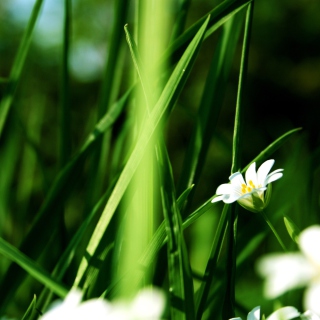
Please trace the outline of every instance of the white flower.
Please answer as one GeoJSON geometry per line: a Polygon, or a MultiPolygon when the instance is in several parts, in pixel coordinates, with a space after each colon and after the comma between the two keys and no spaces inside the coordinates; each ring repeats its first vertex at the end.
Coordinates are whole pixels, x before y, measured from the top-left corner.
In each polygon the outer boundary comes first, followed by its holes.
{"type": "Polygon", "coordinates": [[[265,295],[269,298],[274,298],[291,289],[301,287],[307,286],[304,297],[304,307],[320,315],[320,251],[319,247],[320,239],[320,226],[311,226],[303,231],[299,236],[298,241],[301,252],[282,254],[269,254],[258,261],[257,266],[258,273],[266,278],[265,289],[265,295]]]}
{"type": "Polygon", "coordinates": [[[87,301],[81,302],[82,298],[82,292],[76,289],[72,289],[67,296],[64,301],[55,303],[40,319],[41,320],[93,320],[156,320],[160,319],[165,307],[165,299],[163,294],[161,291],[154,289],[148,288],[139,292],[135,298],[131,301],[122,301],[110,302],[101,298],[91,299],[87,301]]]}
{"type": "MultiPolygon", "coordinates": [[[[308,311],[301,315],[296,308],[289,306],[288,307],[284,307],[279,309],[274,312],[268,317],[267,316],[266,320],[287,320],[294,319],[300,316],[301,316],[302,319],[309,320],[318,320],[319,318],[315,315],[312,312],[308,311]]],[[[260,307],[258,306],[253,309],[248,315],[247,320],[260,320],[260,307]]],[[[231,318],[233,319],[228,319],[231,320],[241,320],[241,318],[231,318]]]]}
{"type": "Polygon", "coordinates": [[[267,193],[266,199],[264,194],[267,189],[267,185],[281,178],[283,169],[278,169],[269,174],[275,160],[271,159],[264,162],[259,168],[256,173],[256,163],[252,163],[247,170],[245,174],[245,180],[240,172],[236,172],[229,177],[230,183],[221,185],[217,188],[216,193],[218,196],[213,199],[212,202],[216,202],[221,200],[226,203],[232,203],[236,201],[242,206],[248,210],[254,212],[260,212],[267,206],[269,198],[267,193]]]}

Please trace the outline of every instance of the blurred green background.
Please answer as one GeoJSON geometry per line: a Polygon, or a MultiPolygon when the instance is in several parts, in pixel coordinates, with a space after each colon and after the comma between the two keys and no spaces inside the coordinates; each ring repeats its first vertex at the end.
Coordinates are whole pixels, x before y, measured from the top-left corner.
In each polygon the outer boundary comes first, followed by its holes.
{"type": "MultiPolygon", "coordinates": [[[[262,150],[282,134],[293,128],[302,127],[302,131],[294,135],[273,157],[276,161],[274,169],[285,168],[284,177],[275,183],[271,202],[267,213],[290,247],[290,242],[281,217],[286,214],[302,229],[311,224],[319,222],[319,177],[320,64],[320,2],[316,0],[256,0],[255,4],[249,58],[249,64],[244,102],[245,111],[243,133],[242,168],[262,150]]],[[[0,143],[0,235],[14,245],[18,246],[24,237],[52,181],[59,169],[59,114],[61,78],[63,11],[63,0],[44,0],[40,19],[37,23],[21,80],[0,143]]],[[[72,4],[72,29],[69,66],[71,75],[69,97],[71,121],[70,125],[71,139],[70,157],[76,152],[92,129],[95,123],[105,61],[108,53],[116,0],[74,0],[72,4]]],[[[218,30],[204,42],[200,55],[165,129],[166,140],[175,179],[179,179],[183,161],[194,123],[210,62],[217,43],[218,30]]],[[[222,110],[191,208],[196,208],[215,193],[217,186],[226,181],[230,173],[234,117],[241,47],[239,42],[222,110]]],[[[1,0],[0,5],[0,96],[4,92],[15,55],[35,1],[29,0],[1,0]]],[[[217,204],[188,229],[187,237],[192,267],[197,273],[203,271],[222,205],[217,204]]],[[[49,269],[83,219],[87,208],[86,189],[90,187],[87,183],[88,168],[85,168],[80,183],[74,189],[67,202],[65,215],[66,233],[61,236],[61,243],[52,245],[51,260],[45,257],[43,264],[49,269]]],[[[272,234],[268,233],[267,239],[238,272],[238,299],[247,309],[262,304],[261,280],[256,276],[254,270],[254,260],[265,252],[280,250],[272,234]]],[[[248,239],[267,227],[260,216],[246,212],[241,208],[239,218],[239,252],[248,239]]],[[[118,91],[110,99],[114,102],[130,85],[132,62],[123,31],[121,56],[119,60],[117,83],[118,91]]],[[[220,1],[196,0],[190,2],[187,19],[187,28],[217,5],[220,1]]],[[[172,1],[167,13],[175,18],[179,1],[172,1]]],[[[124,119],[120,117],[111,134],[116,137],[122,127],[124,119]]],[[[129,24],[134,22],[133,11],[134,1],[129,1],[131,8],[127,19],[129,24]]],[[[16,305],[25,308],[25,292],[17,300],[16,305]]],[[[1,273],[7,268],[8,262],[0,257],[1,273]]],[[[27,290],[29,296],[33,294],[33,286],[27,290]]]]}

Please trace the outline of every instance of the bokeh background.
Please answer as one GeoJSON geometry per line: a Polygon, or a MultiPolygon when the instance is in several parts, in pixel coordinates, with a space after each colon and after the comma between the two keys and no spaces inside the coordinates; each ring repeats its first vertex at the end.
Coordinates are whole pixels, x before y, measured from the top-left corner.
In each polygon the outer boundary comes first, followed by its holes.
{"type": "MultiPolygon", "coordinates": [[[[288,215],[302,229],[313,223],[319,223],[319,204],[320,174],[319,170],[320,70],[320,2],[316,0],[255,0],[246,89],[245,93],[242,162],[242,168],[279,136],[292,129],[302,127],[301,131],[293,136],[274,154],[275,168],[285,168],[284,177],[274,184],[272,200],[267,212],[290,246],[290,241],[282,220],[283,215],[288,215]]],[[[37,23],[23,73],[4,132],[0,140],[0,235],[16,246],[22,241],[52,181],[59,169],[59,147],[58,143],[62,48],[63,0],[44,0],[40,19],[37,23]]],[[[111,27],[114,15],[115,0],[73,0],[72,5],[72,31],[69,62],[70,74],[71,147],[70,156],[76,152],[92,129],[96,120],[97,104],[101,90],[101,81],[109,48],[111,27]]],[[[195,66],[165,129],[166,140],[175,178],[178,182],[187,146],[189,142],[211,58],[216,45],[219,30],[205,41],[195,66]]],[[[225,182],[230,174],[234,117],[241,46],[241,41],[237,49],[224,103],[193,202],[194,209],[213,195],[218,185],[225,182]]],[[[3,94],[16,52],[35,0],[1,0],[0,5],[0,95],[3,94]]],[[[281,250],[270,232],[250,259],[239,272],[237,296],[243,307],[249,309],[264,302],[269,309],[272,303],[262,300],[262,280],[255,274],[254,261],[265,252],[281,250]]],[[[195,272],[202,273],[222,206],[218,203],[186,231],[192,266],[195,272]]],[[[53,247],[51,259],[46,258],[42,262],[48,269],[58,257],[64,242],[70,237],[83,219],[86,209],[85,190],[88,186],[84,176],[82,184],[77,186],[68,200],[66,217],[67,233],[53,247]]],[[[239,222],[239,251],[249,238],[267,228],[261,217],[240,209],[239,222]]],[[[123,42],[117,83],[120,93],[111,97],[114,102],[130,85],[132,62],[123,31],[123,42]]],[[[187,18],[187,28],[217,5],[219,1],[191,0],[187,18]]],[[[26,301],[37,285],[31,282],[26,285],[12,308],[25,308],[26,301]]],[[[173,0],[167,14],[175,18],[177,6],[173,0]]],[[[0,272],[4,272],[9,262],[0,257],[0,272]]],[[[121,119],[112,133],[116,135],[122,124],[121,119]]],[[[133,9],[128,18],[129,26],[133,19],[133,9]]]]}

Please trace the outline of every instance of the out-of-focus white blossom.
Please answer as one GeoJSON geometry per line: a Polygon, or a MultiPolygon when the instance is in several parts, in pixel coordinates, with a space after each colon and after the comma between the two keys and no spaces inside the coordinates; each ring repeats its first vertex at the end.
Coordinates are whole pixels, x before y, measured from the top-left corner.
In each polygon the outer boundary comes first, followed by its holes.
{"type": "Polygon", "coordinates": [[[92,299],[82,302],[82,294],[80,290],[72,289],[64,300],[60,302],[56,302],[39,320],[122,320],[157,320],[161,318],[165,305],[165,299],[164,295],[160,290],[148,288],[139,292],[132,301],[115,301],[110,302],[106,300],[99,298],[92,299]]]}
{"type": "Polygon", "coordinates": [[[245,180],[240,172],[236,172],[229,177],[230,183],[221,185],[217,188],[216,193],[218,196],[213,199],[212,202],[222,201],[226,203],[232,203],[236,201],[247,210],[254,212],[260,212],[267,206],[270,196],[269,192],[265,197],[265,192],[267,189],[267,185],[281,178],[283,169],[278,169],[269,174],[269,173],[275,161],[273,159],[265,161],[256,172],[256,163],[252,163],[247,170],[245,174],[245,180]]]}
{"type": "Polygon", "coordinates": [[[301,252],[280,254],[268,254],[257,262],[257,270],[259,274],[266,278],[265,289],[265,296],[268,298],[274,298],[294,288],[307,286],[304,297],[304,307],[309,310],[311,310],[318,315],[320,315],[320,251],[319,247],[320,241],[320,226],[316,225],[306,229],[299,235],[298,242],[301,252]]]}
{"type": "MultiPolygon", "coordinates": [[[[309,311],[305,312],[304,314],[300,314],[300,312],[295,308],[291,306],[287,306],[279,309],[274,312],[268,317],[267,316],[266,320],[289,320],[294,319],[299,317],[304,320],[320,320],[318,316],[313,313],[309,311]]],[[[252,310],[252,311],[248,313],[247,320],[260,320],[260,306],[256,307],[252,310]]],[[[239,318],[233,318],[228,320],[242,320],[242,319],[238,317],[239,318]]]]}

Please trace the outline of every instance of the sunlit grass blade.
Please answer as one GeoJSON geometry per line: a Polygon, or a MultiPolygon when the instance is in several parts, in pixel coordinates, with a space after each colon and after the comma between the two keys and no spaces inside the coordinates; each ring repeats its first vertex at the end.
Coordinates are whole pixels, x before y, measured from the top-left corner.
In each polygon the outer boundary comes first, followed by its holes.
{"type": "MultiPolygon", "coordinates": [[[[51,187],[41,207],[29,232],[20,246],[20,250],[35,260],[46,245],[53,232],[47,232],[48,225],[52,231],[58,226],[59,214],[52,214],[52,212],[57,213],[62,211],[55,211],[64,201],[74,185],[79,181],[80,177],[79,173],[88,154],[95,148],[95,144],[101,137],[103,133],[112,126],[121,113],[132,90],[130,90],[116,103],[110,109],[95,127],[93,131],[89,136],[77,154],[60,172],[57,177],[53,182],[51,187]]],[[[3,278],[0,286],[7,289],[0,291],[0,295],[2,303],[0,308],[5,308],[15,291],[19,286],[26,274],[25,272],[13,264],[9,268],[3,278]]]]}
{"type": "MultiPolygon", "coordinates": [[[[146,121],[138,141],[120,176],[118,181],[107,203],[87,248],[88,255],[93,256],[114,213],[127,188],[130,181],[143,156],[144,151],[157,127],[166,112],[170,111],[174,104],[184,85],[191,70],[191,68],[199,50],[208,21],[207,19],[181,58],[166,85],[157,103],[154,107],[147,122],[146,121]]],[[[77,285],[82,277],[88,265],[87,259],[85,257],[81,263],[77,277],[74,284],[77,285]]]]}
{"type": "Polygon", "coordinates": [[[162,201],[166,227],[166,231],[168,239],[168,273],[170,292],[170,299],[171,319],[194,319],[193,281],[183,233],[181,214],[180,213],[176,202],[175,193],[173,182],[172,169],[168,165],[170,164],[168,160],[162,159],[165,157],[169,158],[167,154],[157,154],[161,164],[160,168],[161,192],[162,201]]]}
{"type": "MultiPolygon", "coordinates": [[[[137,268],[141,269],[141,279],[143,276],[144,268],[148,268],[157,255],[160,249],[164,244],[167,241],[166,236],[165,221],[163,221],[157,229],[152,238],[148,246],[142,255],[137,264],[137,268]]],[[[181,210],[183,205],[192,189],[192,186],[186,190],[181,194],[177,200],[177,205],[179,210],[181,210]]],[[[118,279],[113,279],[112,284],[108,287],[104,293],[104,297],[108,295],[123,278],[118,279]]],[[[125,277],[129,275],[127,274],[122,276],[125,277]]]]}
{"type": "Polygon", "coordinates": [[[48,287],[54,292],[62,298],[66,296],[68,289],[63,285],[53,278],[48,272],[43,269],[32,260],[16,248],[1,238],[0,239],[0,253],[9,259],[16,263],[33,277],[37,280],[44,285],[48,287]]]}
{"type": "Polygon", "coordinates": [[[9,83],[1,101],[0,106],[0,137],[1,137],[6,120],[19,82],[21,78],[22,72],[31,41],[32,37],[33,30],[39,15],[43,0],[37,0],[34,5],[32,13],[22,39],[16,56],[12,66],[9,78],[9,83]]]}

